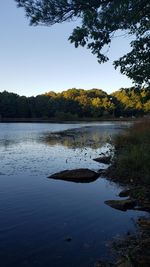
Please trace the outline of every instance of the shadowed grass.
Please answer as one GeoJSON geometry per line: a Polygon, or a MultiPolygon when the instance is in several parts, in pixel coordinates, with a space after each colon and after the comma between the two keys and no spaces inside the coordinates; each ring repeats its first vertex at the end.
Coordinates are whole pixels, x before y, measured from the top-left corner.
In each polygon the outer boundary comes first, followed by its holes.
{"type": "Polygon", "coordinates": [[[123,134],[119,135],[115,138],[114,142],[116,150],[113,167],[110,170],[110,175],[117,180],[123,183],[127,183],[129,182],[136,183],[150,184],[150,120],[148,120],[143,122],[137,123],[125,132],[123,134]]]}

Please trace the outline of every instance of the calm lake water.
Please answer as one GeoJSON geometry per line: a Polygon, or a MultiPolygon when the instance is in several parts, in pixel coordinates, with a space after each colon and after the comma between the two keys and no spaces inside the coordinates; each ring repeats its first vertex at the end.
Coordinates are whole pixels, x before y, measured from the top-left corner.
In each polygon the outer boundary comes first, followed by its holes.
{"type": "Polygon", "coordinates": [[[109,182],[104,178],[101,178],[92,183],[86,183],[82,184],[48,179],[47,177],[53,173],[66,169],[85,167],[95,170],[107,167],[103,164],[99,164],[91,159],[98,157],[101,152],[107,152],[110,146],[109,141],[112,136],[129,125],[120,122],[116,123],[111,123],[105,123],[63,124],[41,123],[1,123],[0,126],[0,267],[20,267],[24,266],[33,267],[94,267],[95,262],[100,259],[111,259],[113,256],[110,251],[110,243],[113,239],[123,235],[130,231],[135,231],[134,220],[143,213],[134,211],[123,212],[113,209],[103,203],[109,199],[116,199],[120,189],[116,185],[109,182]],[[62,138],[59,138],[56,132],[77,128],[75,139],[66,135],[62,138]],[[66,241],[67,238],[71,238],[71,242],[66,241]]]}

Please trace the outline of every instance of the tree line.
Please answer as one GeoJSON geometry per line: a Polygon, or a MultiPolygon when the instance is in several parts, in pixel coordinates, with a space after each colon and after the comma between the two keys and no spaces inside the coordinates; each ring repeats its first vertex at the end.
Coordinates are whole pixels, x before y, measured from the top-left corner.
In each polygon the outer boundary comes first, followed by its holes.
{"type": "Polygon", "coordinates": [[[62,92],[58,93],[51,91],[50,92],[33,97],[20,96],[14,93],[10,93],[6,91],[0,92],[0,116],[3,118],[41,118],[45,119],[52,118],[62,120],[74,120],[82,118],[90,118],[111,117],[122,117],[141,116],[150,113],[150,92],[149,87],[140,90],[133,87],[131,88],[123,88],[109,95],[102,90],[98,89],[94,89],[88,90],[72,88],[62,92]]]}

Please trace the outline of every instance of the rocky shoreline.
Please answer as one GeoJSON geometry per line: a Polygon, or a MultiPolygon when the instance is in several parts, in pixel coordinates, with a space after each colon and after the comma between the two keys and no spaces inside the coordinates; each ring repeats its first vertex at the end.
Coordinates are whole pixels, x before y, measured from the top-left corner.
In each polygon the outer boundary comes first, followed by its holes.
{"type": "Polygon", "coordinates": [[[120,192],[118,196],[124,199],[120,200],[108,200],[104,202],[111,207],[122,211],[126,211],[131,209],[137,211],[147,211],[147,216],[138,219],[136,223],[137,230],[136,234],[132,235],[129,233],[120,241],[116,241],[111,248],[116,250],[118,255],[118,259],[115,264],[103,262],[96,263],[95,267],[111,267],[109,266],[116,267],[146,267],[150,266],[150,257],[149,253],[150,245],[150,189],[149,185],[135,182],[131,180],[129,184],[129,182],[122,183],[122,179],[111,177],[111,168],[113,168],[113,162],[112,165],[107,169],[105,174],[107,179],[125,187],[125,189],[120,192]]]}
{"type": "Polygon", "coordinates": [[[150,218],[149,214],[150,210],[150,188],[143,184],[132,181],[124,183],[119,178],[115,178],[111,176],[111,171],[114,163],[113,160],[114,154],[113,149],[109,154],[105,155],[102,153],[99,158],[92,159],[100,163],[106,164],[109,168],[101,169],[97,172],[87,169],[82,169],[66,170],[52,175],[48,178],[54,179],[58,179],[73,182],[90,182],[94,181],[102,176],[109,180],[119,184],[123,186],[124,190],[121,191],[119,195],[120,199],[118,200],[106,200],[105,204],[111,207],[119,210],[125,212],[130,209],[134,210],[145,211],[147,212],[147,218],[140,218],[137,222],[137,233],[134,235],[128,234],[124,239],[120,241],[114,242],[112,249],[116,250],[118,255],[118,259],[116,263],[108,263],[99,261],[95,265],[95,267],[148,267],[150,263],[149,249],[150,247],[150,218]]]}
{"type": "MultiPolygon", "coordinates": [[[[118,259],[115,264],[98,261],[95,265],[95,267],[148,267],[150,262],[149,250],[150,244],[150,217],[146,218],[140,218],[137,222],[137,234],[133,235],[129,233],[123,240],[119,241],[113,243],[112,248],[116,250],[118,255],[118,259]]],[[[119,196],[121,200],[106,200],[105,203],[106,205],[124,212],[131,209],[134,210],[146,211],[149,212],[150,210],[150,192],[148,188],[143,186],[132,185],[128,185],[128,187],[120,192],[119,196]]],[[[52,175],[48,178],[57,179],[69,181],[74,182],[78,182],[82,183],[95,181],[96,179],[101,177],[101,172],[97,173],[91,170],[87,169],[78,169],[74,170],[66,170],[52,175]]],[[[108,157],[102,157],[102,162],[106,161],[108,165],[108,157]]],[[[109,155],[109,161],[111,158],[109,155]]],[[[100,159],[99,157],[99,162],[101,162],[100,159]]],[[[105,170],[105,175],[107,172],[105,170]]],[[[107,178],[110,179],[110,177],[107,178]]]]}
{"type": "MultiPolygon", "coordinates": [[[[150,262],[149,250],[150,244],[150,217],[148,216],[145,218],[140,218],[137,222],[137,233],[132,236],[129,232],[125,238],[120,241],[113,242],[112,249],[113,250],[117,251],[118,256],[118,260],[114,263],[110,263],[98,261],[95,265],[95,267],[148,267],[150,262]]],[[[120,200],[106,200],[105,204],[111,207],[119,210],[125,212],[130,209],[135,210],[145,211],[150,212],[150,193],[149,189],[142,186],[133,186],[128,185],[128,188],[121,191],[119,195],[120,200]]],[[[88,169],[78,169],[74,170],[66,170],[52,175],[48,178],[57,179],[69,181],[74,182],[91,182],[96,180],[96,179],[101,177],[100,173],[97,173],[88,169]]]]}

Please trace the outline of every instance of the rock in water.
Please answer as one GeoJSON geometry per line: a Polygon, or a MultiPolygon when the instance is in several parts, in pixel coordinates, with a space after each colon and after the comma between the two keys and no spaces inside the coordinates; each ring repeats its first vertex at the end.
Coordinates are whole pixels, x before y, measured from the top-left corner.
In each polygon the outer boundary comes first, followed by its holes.
{"type": "Polygon", "coordinates": [[[70,237],[66,237],[64,240],[67,242],[71,242],[72,240],[72,238],[70,237]]]}
{"type": "Polygon", "coordinates": [[[123,190],[119,193],[119,197],[128,197],[130,194],[131,190],[127,189],[124,190],[123,190]]]}
{"type": "Polygon", "coordinates": [[[93,159],[93,160],[98,162],[101,163],[106,164],[110,164],[111,160],[111,156],[104,156],[106,157],[101,157],[93,159]]]}
{"type": "Polygon", "coordinates": [[[89,169],[88,169],[80,168],[82,169],[67,170],[61,171],[63,172],[56,173],[48,177],[49,178],[51,178],[56,179],[69,181],[83,183],[95,181],[99,176],[99,174],[89,169]]]}
{"type": "Polygon", "coordinates": [[[126,210],[134,208],[136,205],[136,201],[131,199],[127,199],[125,200],[109,200],[105,201],[105,204],[109,205],[111,207],[122,211],[126,211],[126,210]]]}
{"type": "Polygon", "coordinates": [[[114,266],[114,265],[100,261],[96,262],[96,263],[94,267],[109,267],[114,266]]]}

